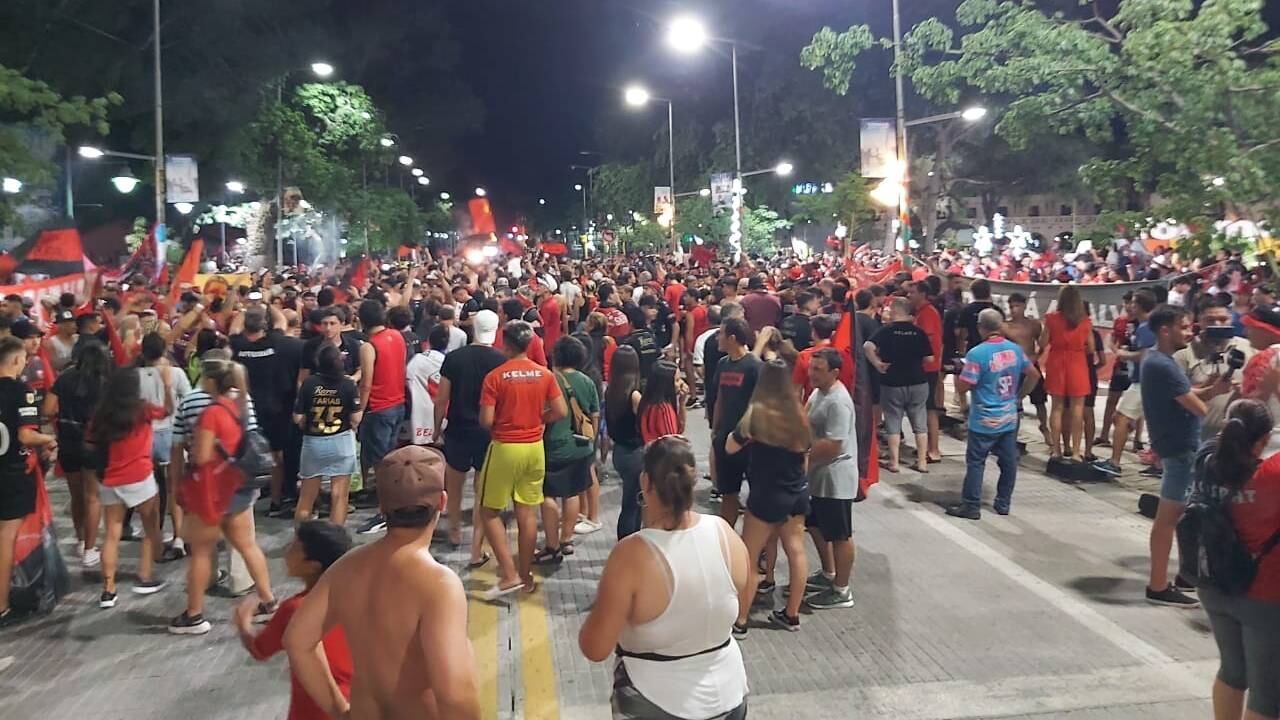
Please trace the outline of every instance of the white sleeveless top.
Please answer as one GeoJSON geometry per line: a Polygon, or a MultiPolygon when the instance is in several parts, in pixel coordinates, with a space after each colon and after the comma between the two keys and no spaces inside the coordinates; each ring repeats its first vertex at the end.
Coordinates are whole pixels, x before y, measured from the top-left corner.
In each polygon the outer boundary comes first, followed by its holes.
{"type": "Polygon", "coordinates": [[[690,528],[673,531],[645,527],[637,533],[670,569],[672,584],[670,601],[663,613],[649,623],[625,628],[618,644],[629,653],[651,653],[677,657],[692,655],[678,660],[656,661],[625,657],[621,659],[636,689],[663,711],[681,718],[710,718],[737,708],[744,701],[748,690],[745,669],[738,644],[730,636],[739,611],[738,594],[727,562],[726,531],[715,517],[698,514],[698,522],[690,528]],[[695,656],[728,640],[728,644],[716,651],[695,656]]]}

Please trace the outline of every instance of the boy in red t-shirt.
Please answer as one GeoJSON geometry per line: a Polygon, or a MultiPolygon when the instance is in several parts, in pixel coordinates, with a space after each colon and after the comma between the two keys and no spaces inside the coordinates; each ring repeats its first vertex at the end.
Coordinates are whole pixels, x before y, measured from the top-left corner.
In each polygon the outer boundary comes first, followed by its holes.
{"type": "MultiPolygon", "coordinates": [[[[265,661],[284,649],[283,640],[294,612],[325,571],[352,547],[352,540],[345,528],[325,521],[312,520],[300,524],[284,558],[288,575],[304,582],[304,591],[283,601],[260,633],[253,632],[253,619],[259,602],[255,596],[237,606],[233,618],[242,643],[254,660],[265,661]]],[[[353,671],[353,661],[343,628],[335,625],[323,638],[324,656],[334,681],[332,704],[341,709],[344,714],[349,711],[348,702],[353,671]]],[[[323,720],[329,717],[309,694],[291,670],[290,675],[290,704],[287,720],[323,720]]]]}

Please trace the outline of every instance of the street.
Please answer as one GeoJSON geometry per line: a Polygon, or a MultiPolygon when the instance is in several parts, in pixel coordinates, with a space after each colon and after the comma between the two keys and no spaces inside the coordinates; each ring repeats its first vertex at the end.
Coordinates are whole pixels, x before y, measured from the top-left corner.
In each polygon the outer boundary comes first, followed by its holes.
{"type": "MultiPolygon", "coordinates": [[[[1043,475],[1043,444],[1023,461],[1010,517],[987,511],[979,523],[945,517],[939,506],[956,498],[963,469],[963,442],[943,437],[944,462],[925,474],[888,475],[855,510],[855,608],[804,613],[800,633],[788,633],[768,626],[764,604],[758,604],[750,634],[742,643],[751,685],[750,718],[1141,718],[1205,718],[1217,655],[1203,612],[1150,606],[1143,598],[1149,521],[1135,513],[1137,493],[1115,484],[1071,486],[1043,475]]],[[[170,637],[163,626],[181,610],[182,568],[162,566],[172,584],[160,594],[142,598],[122,589],[120,606],[108,612],[96,609],[97,581],[74,570],[74,591],[52,616],[24,624],[0,636],[0,719],[282,718],[288,703],[288,677],[282,658],[260,666],[244,653],[228,621],[231,600],[212,599],[207,611],[215,630],[204,637],[170,637]]],[[[549,573],[534,596],[495,605],[472,599],[469,630],[479,667],[484,718],[607,719],[612,665],[588,663],[577,650],[577,634],[613,539],[619,492],[617,477],[610,468],[603,493],[606,529],[578,540],[576,554],[549,573]]],[[[287,521],[259,519],[258,530],[281,598],[299,589],[284,581],[281,555],[291,533],[287,521]]],[[[52,487],[64,552],[69,552],[65,485],[52,487]]],[[[705,461],[708,436],[699,411],[693,411],[688,433],[705,461]]],[[[494,581],[491,567],[463,578],[476,594],[494,581]]],[[[123,587],[129,586],[138,546],[125,546],[123,587]]],[[[441,559],[460,570],[466,555],[446,551],[441,559]]],[[[699,485],[698,505],[709,509],[706,483],[699,485]]],[[[994,460],[988,471],[988,500],[994,483],[994,460]]]]}

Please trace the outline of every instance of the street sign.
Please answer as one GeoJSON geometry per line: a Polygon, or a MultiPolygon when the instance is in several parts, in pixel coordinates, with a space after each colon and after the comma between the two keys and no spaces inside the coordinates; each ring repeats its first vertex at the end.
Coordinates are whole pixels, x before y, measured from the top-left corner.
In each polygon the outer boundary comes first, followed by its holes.
{"type": "Polygon", "coordinates": [[[710,183],[711,195],[714,210],[718,211],[731,209],[733,205],[733,185],[734,177],[732,173],[717,173],[711,175],[710,183]]]}

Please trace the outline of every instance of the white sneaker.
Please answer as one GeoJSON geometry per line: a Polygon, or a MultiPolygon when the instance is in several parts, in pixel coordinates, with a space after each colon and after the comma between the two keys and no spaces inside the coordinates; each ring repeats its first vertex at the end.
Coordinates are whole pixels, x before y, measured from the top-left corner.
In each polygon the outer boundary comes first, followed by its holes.
{"type": "Polygon", "coordinates": [[[82,567],[85,569],[91,569],[98,568],[101,563],[101,552],[96,548],[91,548],[83,552],[82,561],[82,567]]]}
{"type": "Polygon", "coordinates": [[[599,531],[604,526],[599,522],[594,522],[588,519],[584,518],[578,521],[573,528],[576,535],[587,535],[599,531]]]}

